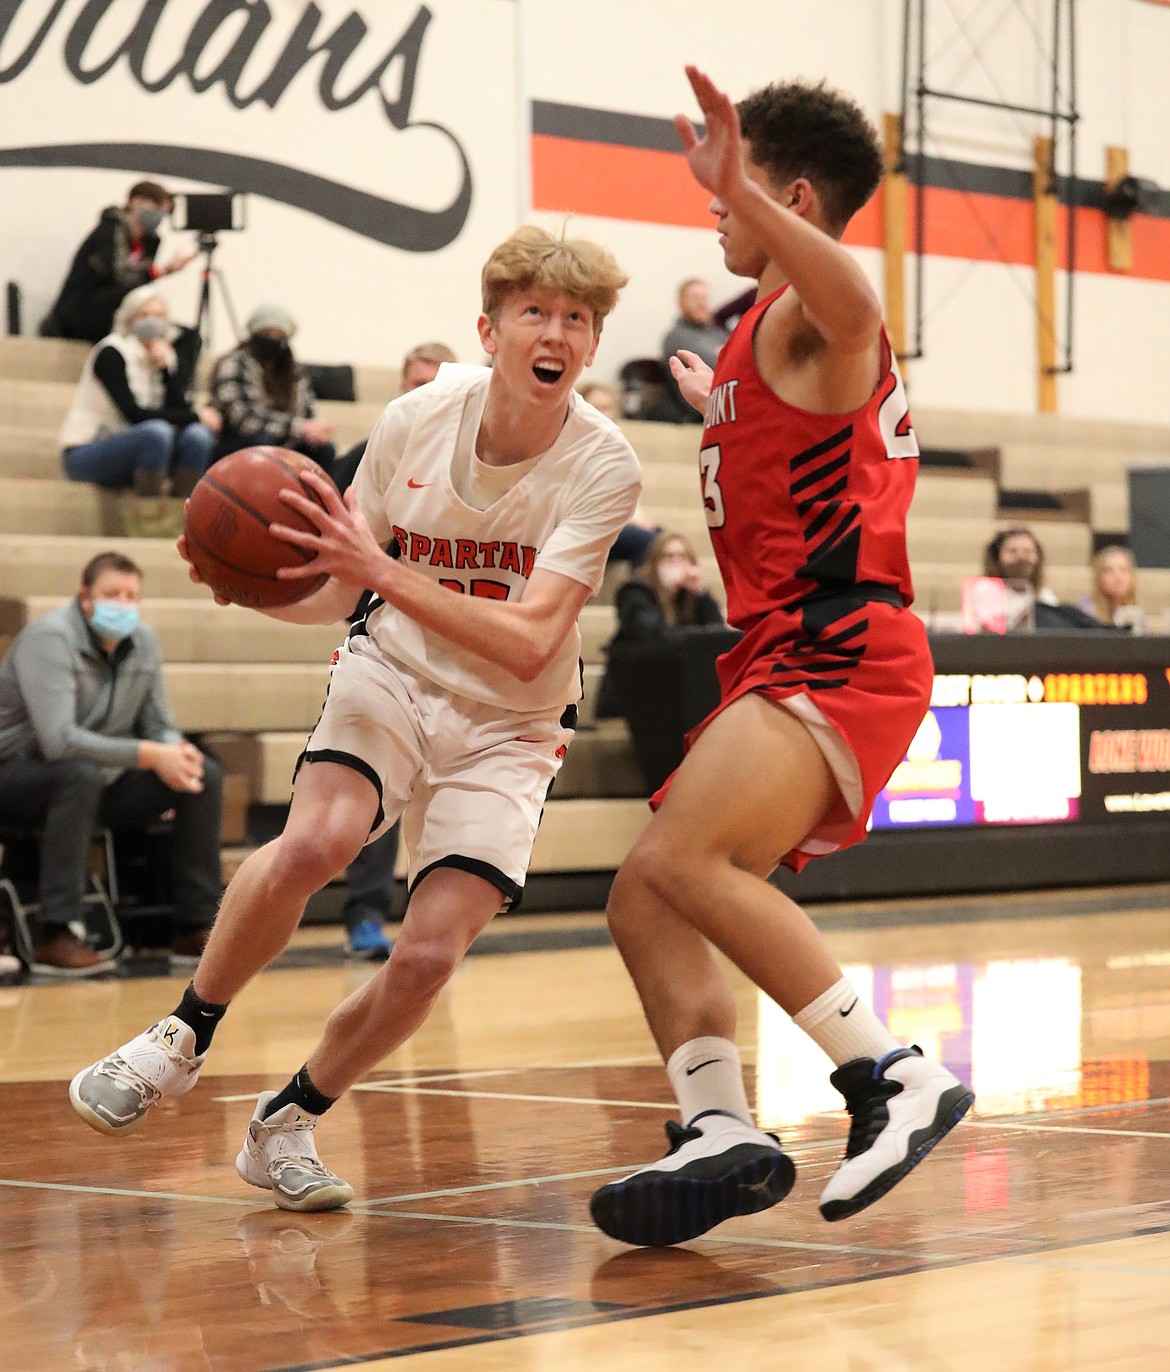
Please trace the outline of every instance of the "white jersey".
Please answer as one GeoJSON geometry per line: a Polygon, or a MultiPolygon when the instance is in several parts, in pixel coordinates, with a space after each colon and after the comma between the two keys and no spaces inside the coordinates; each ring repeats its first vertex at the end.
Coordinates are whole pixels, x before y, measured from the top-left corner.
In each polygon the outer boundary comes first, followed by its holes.
{"type": "MultiPolygon", "coordinates": [[[[406,564],[454,592],[520,601],[534,569],[556,573],[598,590],[609,549],[634,510],[642,481],[636,456],[617,426],[573,393],[567,419],[555,443],[507,491],[481,511],[460,496],[452,476],[453,465],[469,466],[487,399],[491,373],[488,368],[445,364],[433,382],[391,402],[375,427],[353,484],[360,507],[381,545],[396,541],[406,564]]],[[[367,618],[367,630],[381,651],[447,691],[510,711],[530,711],[567,706],[581,696],[580,634],[575,625],[553,659],[534,681],[528,683],[424,627],[393,606],[377,601],[367,618]]]]}

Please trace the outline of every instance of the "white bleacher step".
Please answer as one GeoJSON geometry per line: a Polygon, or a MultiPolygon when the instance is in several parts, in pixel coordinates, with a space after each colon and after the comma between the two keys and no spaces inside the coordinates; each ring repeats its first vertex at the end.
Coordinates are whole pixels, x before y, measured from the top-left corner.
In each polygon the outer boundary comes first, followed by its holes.
{"type": "MultiPolygon", "coordinates": [[[[294,663],[193,663],[167,662],[165,672],[172,709],[180,728],[186,731],[265,732],[308,730],[316,723],[324,700],[328,681],[327,663],[314,664],[294,663]]],[[[580,706],[580,725],[588,728],[594,721],[593,712],[602,671],[599,665],[585,667],[586,695],[580,706]]]]}
{"type": "Polygon", "coordinates": [[[910,509],[910,518],[944,516],[978,519],[993,519],[996,511],[996,485],[992,478],[983,473],[966,470],[936,471],[920,468],[910,509]]]}
{"type": "MultiPolygon", "coordinates": [[[[172,599],[144,598],[141,604],[142,619],[155,631],[164,660],[173,662],[234,663],[283,663],[327,666],[333,652],[346,634],[345,622],[324,626],[306,626],[287,624],[237,606],[218,606],[209,599],[172,599]]],[[[66,596],[32,596],[14,600],[0,600],[0,628],[9,633],[65,602],[66,596]]]]}
{"type": "MultiPolygon", "coordinates": [[[[195,599],[144,597],[141,606],[143,620],[155,630],[164,658],[171,661],[326,663],[348,630],[344,622],[323,626],[290,625],[238,606],[219,606],[206,597],[195,599]]],[[[604,648],[617,626],[612,605],[587,605],[581,614],[582,654],[587,664],[604,662],[604,648]]],[[[14,633],[26,623],[63,603],[71,596],[60,594],[0,598],[3,613],[0,620],[4,632],[14,633]]]]}
{"type": "MultiPolygon", "coordinates": [[[[554,796],[557,800],[581,797],[643,797],[646,789],[623,721],[602,721],[594,728],[580,730],[571,745],[555,783],[554,796]]],[[[211,742],[230,769],[247,775],[252,802],[277,806],[288,802],[295,763],[305,745],[307,731],[284,730],[259,732],[249,737],[211,742]]]]}
{"type": "Polygon", "coordinates": [[[112,550],[122,553],[141,567],[144,575],[143,589],[147,595],[157,598],[210,598],[210,593],[189,580],[186,565],[180,557],[172,541],[165,539],[134,539],[88,536],[4,534],[0,535],[0,588],[7,597],[44,595],[66,597],[76,592],[82,567],[95,555],[112,550]]]}
{"type": "MultiPolygon", "coordinates": [[[[528,871],[530,875],[564,874],[614,871],[619,867],[651,815],[645,800],[626,798],[549,800],[545,808],[528,871]]],[[[229,881],[242,862],[255,849],[250,846],[225,846],[221,851],[221,868],[224,881],[229,881]]],[[[400,843],[394,876],[403,880],[407,874],[405,850],[400,843]]]]}
{"type": "Polygon", "coordinates": [[[3,415],[4,422],[0,426],[0,476],[10,478],[62,479],[63,475],[57,435],[57,426],[43,427],[14,426],[8,422],[8,417],[3,415]]]}
{"type": "Polygon", "coordinates": [[[1170,427],[1157,424],[1136,424],[1049,414],[1004,414],[988,412],[914,408],[913,418],[916,431],[924,447],[964,449],[999,448],[1009,444],[1035,445],[1056,450],[1110,448],[1135,452],[1146,451],[1170,453],[1170,427]]]}
{"type": "Polygon", "coordinates": [[[1089,486],[1096,482],[1124,483],[1128,467],[1170,466],[1170,440],[1163,448],[1129,448],[1116,440],[1096,446],[1066,446],[1014,443],[1002,445],[1000,477],[1002,486],[1007,489],[1033,489],[1056,491],[1089,486]]]}
{"type": "Polygon", "coordinates": [[[16,379],[61,382],[75,384],[80,376],[83,365],[92,345],[82,341],[42,338],[38,336],[0,336],[0,377],[16,379]]]}
{"type": "Polygon", "coordinates": [[[76,383],[56,381],[17,379],[0,376],[0,412],[4,417],[5,424],[14,427],[36,428],[56,433],[69,408],[76,389],[76,383]]]}
{"type": "MultiPolygon", "coordinates": [[[[912,569],[920,563],[952,563],[971,569],[964,574],[973,575],[981,567],[986,546],[999,530],[1015,526],[1016,521],[1000,519],[991,520],[918,515],[912,512],[907,524],[907,541],[912,569]]],[[[1044,549],[1046,559],[1059,564],[1071,565],[1087,563],[1090,555],[1091,536],[1087,524],[1047,522],[1037,528],[1037,535],[1044,549]]]]}
{"type": "Polygon", "coordinates": [[[93,536],[115,535],[119,530],[119,511],[116,497],[89,484],[58,480],[0,476],[0,533],[53,534],[93,536]]]}
{"type": "Polygon", "coordinates": [[[1130,521],[1129,491],[1127,481],[1095,482],[1089,486],[1090,521],[1093,531],[1119,532],[1128,530],[1130,521]]]}

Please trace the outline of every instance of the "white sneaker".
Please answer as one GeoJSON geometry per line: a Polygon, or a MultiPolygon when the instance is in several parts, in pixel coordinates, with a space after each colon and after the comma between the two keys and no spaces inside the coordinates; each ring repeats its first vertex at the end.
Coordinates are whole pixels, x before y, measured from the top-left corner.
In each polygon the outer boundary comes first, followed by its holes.
{"type": "Polygon", "coordinates": [[[589,1209],[596,1224],[609,1236],[634,1245],[667,1246],[694,1238],[733,1216],[751,1214],[773,1206],[786,1197],[795,1179],[794,1163],[781,1150],[776,1135],[759,1131],[735,1116],[714,1112],[689,1129],[669,1120],[665,1129],[671,1146],[666,1157],[594,1192],[589,1209]]]}
{"type": "Polygon", "coordinates": [[[852,1119],[844,1160],[823,1191],[819,1209],[829,1222],[853,1215],[879,1199],[914,1168],[931,1149],[960,1121],[974,1103],[974,1094],[946,1068],[925,1058],[918,1047],[897,1049],[878,1061],[867,1058],[851,1060],[832,1073],[830,1080],[843,1095],[852,1119]]]}
{"type": "Polygon", "coordinates": [[[278,1093],[270,1090],[260,1095],[242,1148],[236,1160],[237,1173],[248,1184],[271,1191],[277,1207],[292,1211],[317,1211],[338,1209],[353,1199],[353,1188],[326,1168],[318,1157],[312,1132],[319,1118],[293,1104],[286,1105],[265,1120],[263,1112],[278,1093]]]}
{"type": "Polygon", "coordinates": [[[150,1108],[161,1099],[181,1096],[193,1088],[206,1055],[195,1055],[195,1032],[185,1023],[171,1015],[110,1054],[77,1074],[70,1083],[69,1096],[74,1109],[90,1127],[109,1136],[125,1133],[139,1124],[150,1108]]]}

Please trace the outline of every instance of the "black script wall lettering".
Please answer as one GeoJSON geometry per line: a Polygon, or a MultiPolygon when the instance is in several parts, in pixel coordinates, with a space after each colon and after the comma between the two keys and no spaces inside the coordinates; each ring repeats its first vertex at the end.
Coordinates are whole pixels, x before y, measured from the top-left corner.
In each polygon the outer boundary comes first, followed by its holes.
{"type": "MultiPolygon", "coordinates": [[[[67,1],[68,0],[54,0],[52,7],[24,52],[12,65],[6,68],[0,67],[0,85],[20,76],[35,56],[49,30],[67,1]]],[[[0,48],[5,38],[21,6],[22,0],[4,0],[0,5],[0,48]]]]}
{"type": "MultiPolygon", "coordinates": [[[[444,136],[457,157],[460,185],[446,208],[430,211],[385,198],[279,163],[208,148],[156,143],[78,143],[0,148],[0,167],[99,167],[178,176],[248,191],[310,212],[373,240],[414,252],[436,252],[458,237],[471,209],[472,175],[467,155],[455,134],[439,123],[411,121],[411,109],[425,35],[434,15],[422,4],[395,44],[364,76],[351,76],[347,92],[339,88],[370,28],[355,9],[318,41],[316,37],[325,15],[317,3],[307,3],[274,65],[249,94],[240,90],[245,71],[274,16],[267,0],[205,0],[197,10],[194,0],[139,0],[133,20],[128,14],[132,0],[85,0],[62,41],[65,69],[80,84],[89,86],[108,74],[123,57],[136,84],[150,96],[162,92],[181,75],[199,95],[220,84],[233,107],[240,111],[259,100],[273,110],[298,75],[313,59],[322,59],[316,94],[325,109],[335,114],[375,91],[387,121],[398,131],[427,128],[444,136]],[[172,2],[181,16],[195,15],[180,55],[167,70],[159,52],[159,22],[172,2]],[[240,26],[213,70],[201,71],[198,64],[225,24],[234,19],[240,26]],[[119,33],[111,50],[100,39],[101,55],[90,53],[99,27],[105,21],[119,33]],[[388,72],[397,77],[396,90],[382,88],[388,72]],[[148,56],[159,76],[148,76],[148,56]]],[[[68,0],[52,0],[43,19],[21,54],[0,70],[0,85],[20,78],[41,49],[68,0]]],[[[0,43],[2,47],[25,0],[0,0],[0,43]]]]}
{"type": "Polygon", "coordinates": [[[83,64],[87,49],[96,29],[115,0],[88,0],[69,32],[64,46],[65,66],[80,84],[91,84],[106,75],[124,54],[144,54],[166,0],[147,0],[132,30],[103,62],[86,69],[83,64]]]}
{"type": "Polygon", "coordinates": [[[238,84],[244,68],[271,19],[271,11],[264,0],[211,0],[193,26],[177,69],[185,72],[192,87],[199,94],[221,82],[233,106],[238,109],[246,108],[255,97],[243,98],[238,94],[238,84]],[[246,22],[228,52],[213,71],[201,76],[197,72],[198,61],[209,42],[223,23],[235,14],[247,14],[246,22]]]}
{"type": "Polygon", "coordinates": [[[331,111],[341,110],[353,104],[371,90],[378,90],[386,115],[397,129],[409,127],[409,114],[424,35],[433,15],[425,6],[420,7],[412,22],[395,46],[369,75],[347,95],[337,95],[336,86],[346,63],[369,31],[359,14],[353,13],[328,37],[315,45],[312,40],[323,14],[315,4],[309,4],[267,79],[253,94],[273,108],[290,83],[311,58],[322,52],[329,54],[319,80],[319,95],[324,106],[331,111]],[[380,87],[381,77],[399,56],[404,64],[398,97],[391,101],[380,87]]]}

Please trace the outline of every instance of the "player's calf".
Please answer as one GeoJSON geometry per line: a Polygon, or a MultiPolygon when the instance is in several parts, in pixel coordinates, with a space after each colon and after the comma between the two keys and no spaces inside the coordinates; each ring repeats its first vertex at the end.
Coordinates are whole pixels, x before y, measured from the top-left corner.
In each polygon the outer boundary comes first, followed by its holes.
{"type": "Polygon", "coordinates": [[[845,1157],[821,1195],[820,1210],[825,1220],[834,1221],[851,1216],[876,1201],[907,1175],[968,1111],[974,1103],[974,1093],[945,1068],[925,1058],[917,1047],[897,1049],[879,1060],[859,1058],[843,1064],[829,1078],[843,1096],[852,1119],[845,1157]]]}

